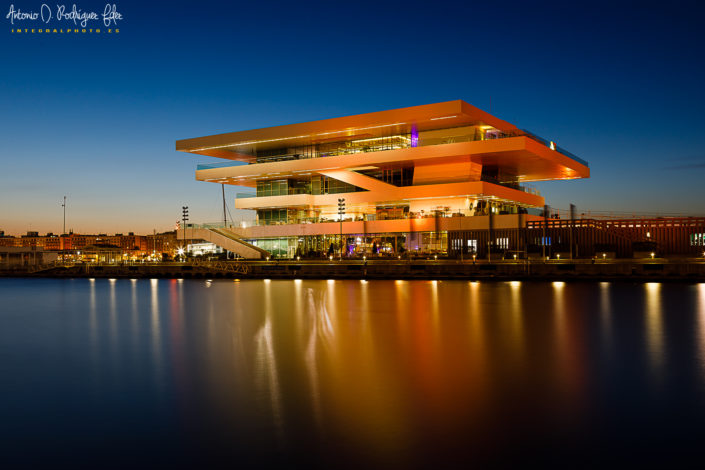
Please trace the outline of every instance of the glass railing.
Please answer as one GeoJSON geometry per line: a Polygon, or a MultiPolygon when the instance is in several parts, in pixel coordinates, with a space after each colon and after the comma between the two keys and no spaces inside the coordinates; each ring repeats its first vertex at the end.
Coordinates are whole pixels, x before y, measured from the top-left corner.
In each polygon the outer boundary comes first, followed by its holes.
{"type": "Polygon", "coordinates": [[[232,167],[246,165],[248,164],[244,162],[228,161],[227,162],[217,163],[201,163],[197,164],[197,170],[204,170],[222,168],[232,167]]]}
{"type": "MultiPolygon", "coordinates": [[[[419,141],[420,147],[472,141],[491,140],[516,137],[527,137],[568,157],[588,167],[589,163],[555,144],[527,130],[520,129],[505,131],[488,131],[485,136],[465,135],[434,139],[431,141],[427,140],[425,145],[423,139],[419,141]]],[[[289,155],[281,155],[274,157],[258,157],[258,163],[263,163],[267,160],[276,161],[296,160],[302,158],[319,158],[352,154],[383,151],[401,148],[411,148],[410,143],[405,142],[401,145],[383,146],[370,145],[366,146],[342,146],[336,149],[318,149],[310,150],[308,155],[293,154],[289,155]]],[[[219,163],[197,164],[197,170],[202,170],[222,168],[244,165],[248,163],[228,161],[230,162],[219,163]]]]}
{"type": "Polygon", "coordinates": [[[481,176],[481,181],[486,182],[521,191],[538,196],[540,196],[540,191],[536,187],[529,185],[520,184],[517,182],[512,182],[502,181],[496,178],[486,175],[481,176]]]}
{"type": "MultiPolygon", "coordinates": [[[[589,163],[585,160],[580,158],[564,149],[554,144],[553,145],[553,149],[564,155],[565,155],[589,168],[589,163]]],[[[551,148],[551,142],[548,141],[527,130],[521,130],[526,136],[541,143],[550,148],[551,148]]]]}
{"type": "MultiPolygon", "coordinates": [[[[467,210],[458,211],[446,210],[440,210],[425,212],[412,212],[406,213],[400,216],[370,215],[344,215],[343,222],[381,221],[394,220],[425,219],[462,217],[489,216],[489,212],[486,209],[481,211],[467,210]]],[[[274,226],[330,223],[338,223],[341,221],[337,218],[319,217],[299,218],[287,221],[281,220],[243,220],[229,221],[226,225],[222,221],[218,222],[197,224],[187,224],[188,229],[246,228],[257,226],[274,226]]],[[[505,215],[517,215],[517,212],[499,211],[493,214],[496,216],[505,215]]],[[[531,214],[540,215],[541,210],[531,208],[526,211],[531,214]]]]}

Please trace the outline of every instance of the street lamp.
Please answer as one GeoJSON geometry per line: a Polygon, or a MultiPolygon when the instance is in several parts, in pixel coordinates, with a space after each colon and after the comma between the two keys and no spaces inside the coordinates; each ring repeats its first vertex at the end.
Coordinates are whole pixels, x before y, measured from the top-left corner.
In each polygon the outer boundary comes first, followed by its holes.
{"type": "Polygon", "coordinates": [[[342,262],[343,255],[343,235],[342,226],[343,216],[345,213],[345,198],[338,198],[338,210],[340,226],[340,241],[341,245],[340,250],[340,258],[342,262]]]}
{"type": "Polygon", "coordinates": [[[189,219],[188,210],[188,206],[182,206],[182,210],[183,230],[183,245],[186,246],[185,239],[186,241],[186,226],[187,222],[189,219]]]}
{"type": "MultiPolygon", "coordinates": [[[[66,234],[65,224],[66,220],[66,196],[63,197],[63,202],[61,205],[63,209],[63,224],[62,235],[66,234]]],[[[65,241],[60,239],[60,244],[62,261],[66,260],[65,259],[64,242],[65,241]]]]}
{"type": "Polygon", "coordinates": [[[67,197],[65,195],[63,198],[63,202],[61,205],[63,209],[63,225],[62,234],[65,234],[66,232],[65,226],[66,216],[66,201],[67,197]]]}

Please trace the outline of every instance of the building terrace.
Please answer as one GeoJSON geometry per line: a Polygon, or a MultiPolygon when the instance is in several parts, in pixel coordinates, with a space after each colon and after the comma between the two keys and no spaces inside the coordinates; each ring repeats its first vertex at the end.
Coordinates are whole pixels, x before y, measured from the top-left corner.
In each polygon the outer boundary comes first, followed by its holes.
{"type": "MultiPolygon", "coordinates": [[[[587,163],[556,145],[462,101],[447,102],[176,141],[176,150],[225,159],[226,163],[199,165],[196,171],[196,180],[253,188],[252,192],[236,199],[235,208],[255,211],[255,222],[237,230],[236,235],[254,245],[279,252],[283,243],[285,253],[311,249],[317,251],[328,249],[334,241],[329,238],[328,228],[318,224],[332,220],[364,223],[362,232],[355,224],[341,224],[338,246],[354,253],[358,248],[349,244],[351,239],[393,233],[396,241],[388,247],[397,250],[426,244],[412,243],[412,239],[432,239],[437,246],[447,233],[436,222],[432,231],[424,224],[398,221],[422,219],[429,214],[474,218],[503,214],[526,214],[545,205],[544,198],[526,182],[550,180],[585,178],[591,174],[587,163]],[[262,226],[289,226],[262,230],[262,226]],[[301,228],[305,223],[316,226],[301,228]]],[[[525,224],[525,220],[519,217],[514,224],[525,224]]],[[[469,225],[483,225],[479,219],[469,225]]]]}

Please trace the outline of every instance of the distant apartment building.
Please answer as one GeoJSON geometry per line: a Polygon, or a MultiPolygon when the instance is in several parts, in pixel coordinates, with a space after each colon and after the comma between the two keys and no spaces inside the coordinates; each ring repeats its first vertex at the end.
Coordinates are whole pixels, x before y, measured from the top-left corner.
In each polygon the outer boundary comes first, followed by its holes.
{"type": "Polygon", "coordinates": [[[170,232],[148,235],[136,235],[131,232],[126,235],[120,233],[112,235],[102,234],[94,235],[70,233],[58,236],[52,233],[48,233],[40,236],[38,232],[31,231],[19,237],[0,235],[0,246],[9,247],[29,247],[40,248],[47,251],[79,251],[88,247],[103,246],[113,246],[123,252],[138,255],[157,253],[167,253],[171,256],[177,247],[175,232],[170,232]]]}

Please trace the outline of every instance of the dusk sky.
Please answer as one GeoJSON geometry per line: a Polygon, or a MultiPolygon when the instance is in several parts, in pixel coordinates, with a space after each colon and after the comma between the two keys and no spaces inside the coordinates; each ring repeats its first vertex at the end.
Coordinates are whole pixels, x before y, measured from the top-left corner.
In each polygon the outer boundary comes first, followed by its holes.
{"type": "MultiPolygon", "coordinates": [[[[195,181],[195,164],[213,160],[174,151],[178,139],[460,99],[552,141],[590,163],[591,179],[536,183],[550,205],[564,211],[572,201],[580,211],[705,216],[705,32],[701,2],[586,2],[581,7],[570,2],[543,3],[533,2],[317,2],[114,2],[125,18],[118,23],[120,34],[16,34],[10,29],[31,26],[29,20],[11,25],[7,16],[11,4],[23,11],[39,11],[42,1],[18,1],[3,3],[0,60],[2,64],[0,207],[0,230],[17,236],[29,230],[59,233],[62,228],[61,198],[68,196],[67,228],[82,233],[172,230],[184,204],[190,206],[191,222],[213,222],[222,218],[221,186],[195,181]]],[[[75,1],[78,8],[103,13],[106,1],[75,1]]],[[[226,193],[233,216],[233,198],[240,189],[230,186],[226,193]]]]}

